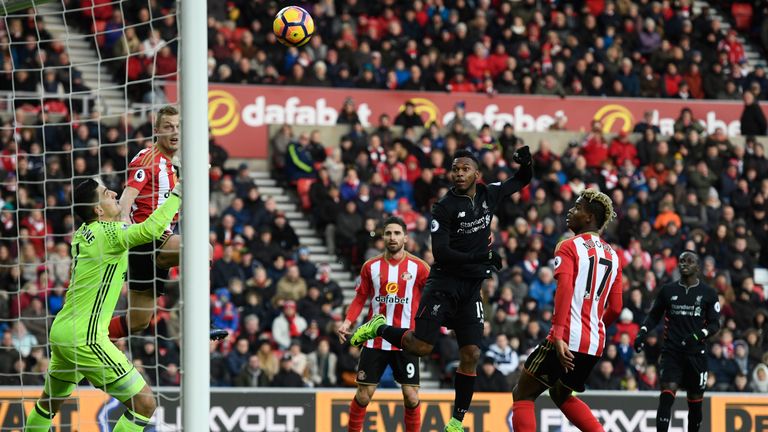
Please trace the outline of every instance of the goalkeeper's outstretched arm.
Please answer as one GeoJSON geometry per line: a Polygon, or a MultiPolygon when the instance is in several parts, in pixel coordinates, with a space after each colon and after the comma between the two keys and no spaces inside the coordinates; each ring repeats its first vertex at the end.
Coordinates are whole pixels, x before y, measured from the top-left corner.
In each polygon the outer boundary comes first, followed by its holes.
{"type": "Polygon", "coordinates": [[[127,225],[120,239],[121,244],[126,250],[134,247],[138,245],[148,243],[161,236],[169,225],[180,208],[181,198],[180,185],[178,185],[169,196],[162,205],[157,208],[144,222],[132,225],[127,225]]]}

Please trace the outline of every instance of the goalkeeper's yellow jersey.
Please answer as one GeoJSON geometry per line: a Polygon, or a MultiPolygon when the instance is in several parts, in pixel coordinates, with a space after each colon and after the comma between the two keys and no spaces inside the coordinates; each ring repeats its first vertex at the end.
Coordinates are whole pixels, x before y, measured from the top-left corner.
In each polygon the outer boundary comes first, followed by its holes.
{"type": "Polygon", "coordinates": [[[170,194],[166,201],[159,207],[141,224],[128,225],[121,222],[93,222],[81,225],[74,235],[71,248],[73,260],[70,283],[63,308],[56,316],[50,332],[50,341],[58,345],[79,346],[93,344],[108,337],[108,327],[125,279],[128,262],[128,250],[138,245],[148,243],[161,236],[179,209],[180,200],[176,195],[170,194]]]}

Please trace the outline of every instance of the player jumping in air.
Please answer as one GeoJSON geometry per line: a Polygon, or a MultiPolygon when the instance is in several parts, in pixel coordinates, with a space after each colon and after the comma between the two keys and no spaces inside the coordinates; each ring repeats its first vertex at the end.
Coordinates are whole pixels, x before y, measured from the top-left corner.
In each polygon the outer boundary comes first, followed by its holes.
{"type": "Polygon", "coordinates": [[[573,424],[583,432],[598,432],[604,430],[585,403],[571,393],[585,391],[584,383],[602,354],[606,339],[606,330],[618,317],[622,308],[622,281],[620,260],[616,252],[598,235],[615,216],[610,198],[597,190],[587,189],[580,196],[567,214],[566,223],[575,236],[559,243],[556,247],[554,265],[557,282],[552,328],[546,339],[536,347],[525,362],[524,371],[513,391],[513,424],[515,432],[536,432],[534,404],[538,396],[547,389],[553,401],[573,424]]]}
{"type": "Polygon", "coordinates": [[[445,432],[463,432],[462,421],[471,404],[478,361],[482,352],[478,345],[482,339],[484,318],[480,290],[483,281],[501,268],[501,258],[495,251],[489,250],[491,219],[498,203],[525,187],[532,178],[531,156],[528,146],[517,149],[513,159],[520,167],[516,174],[502,183],[478,184],[481,175],[478,160],[471,152],[464,150],[456,152],[452,165],[451,176],[453,188],[432,207],[431,237],[435,262],[429,275],[416,317],[415,330],[388,325],[384,316],[379,314],[356,330],[350,340],[350,344],[357,345],[379,336],[393,345],[418,356],[430,355],[443,325],[453,329],[459,346],[459,364],[455,377],[455,396],[453,416],[445,428],[445,432]]]}
{"type": "Polygon", "coordinates": [[[63,309],[57,314],[50,331],[51,358],[42,395],[26,420],[25,432],[49,432],[54,417],[65,400],[69,397],[84,376],[94,387],[99,388],[123,403],[128,408],[115,426],[114,432],[144,431],[157,405],[150,388],[130,361],[109,339],[108,327],[124,282],[128,263],[128,249],[149,242],[161,237],[180,207],[181,185],[177,184],[159,207],[141,223],[129,226],[122,222],[121,208],[116,199],[117,194],[93,179],[89,179],[78,185],[73,194],[74,211],[84,222],[75,233],[72,242],[73,263],[70,283],[63,309]]]}
{"type": "MultiPolygon", "coordinates": [[[[361,271],[355,297],[347,313],[347,317],[338,331],[340,342],[346,342],[351,324],[356,321],[365,304],[370,304],[369,319],[375,314],[386,316],[386,323],[397,328],[412,329],[417,308],[430,268],[424,261],[406,252],[407,230],[405,222],[396,216],[385,219],[383,237],[386,247],[385,252],[367,261],[361,271]]],[[[348,432],[361,432],[367,407],[372,398],[381,377],[387,366],[391,367],[396,381],[401,384],[405,408],[405,432],[417,432],[421,430],[421,422],[418,392],[419,380],[419,357],[396,347],[379,337],[367,341],[363,346],[358,366],[357,391],[350,405],[348,432]]]]}
{"type": "MultiPolygon", "coordinates": [[[[180,121],[178,109],[172,106],[166,106],[157,111],[154,129],[157,140],[153,146],[138,153],[129,164],[127,185],[122,194],[119,203],[127,222],[136,223],[143,222],[156,208],[164,203],[177,181],[177,169],[171,161],[180,149],[180,121]]],[[[164,280],[168,279],[170,267],[179,266],[181,237],[173,233],[169,224],[163,236],[150,243],[143,244],[131,249],[129,256],[129,285],[130,289],[128,315],[114,317],[109,326],[110,338],[117,339],[127,336],[131,332],[140,332],[148,327],[154,314],[157,295],[165,295],[164,280]]],[[[227,336],[227,332],[223,330],[211,329],[210,339],[220,339],[227,336]]],[[[179,220],[176,214],[171,222],[174,224],[179,220]]]]}
{"type": "Polygon", "coordinates": [[[648,329],[654,329],[661,319],[664,318],[664,340],[660,362],[660,377],[661,393],[657,411],[656,426],[658,432],[667,432],[669,425],[676,391],[681,387],[687,389],[688,415],[688,432],[698,432],[703,417],[702,408],[703,396],[707,380],[707,357],[705,351],[706,339],[716,334],[720,327],[720,306],[716,291],[699,280],[700,258],[693,251],[684,251],[679,257],[680,279],[665,285],[660,288],[652,307],[635,340],[634,346],[638,353],[643,349],[648,329]]]}

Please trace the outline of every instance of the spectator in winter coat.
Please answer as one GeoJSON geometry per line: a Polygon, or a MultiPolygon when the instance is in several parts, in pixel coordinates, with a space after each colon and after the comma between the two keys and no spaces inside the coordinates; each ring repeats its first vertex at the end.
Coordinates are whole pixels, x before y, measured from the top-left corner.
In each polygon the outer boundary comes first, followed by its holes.
{"type": "Polygon", "coordinates": [[[511,390],[508,382],[504,375],[494,366],[494,358],[486,356],[477,370],[477,375],[475,383],[475,392],[508,392],[511,390]]]}
{"type": "Polygon", "coordinates": [[[506,334],[501,333],[496,336],[496,342],[490,346],[485,356],[493,359],[496,369],[504,375],[508,375],[516,369],[519,363],[519,358],[517,352],[512,349],[509,344],[509,340],[506,334]]]}
{"type": "Polygon", "coordinates": [[[622,130],[618,135],[611,143],[609,147],[608,154],[613,160],[617,167],[622,167],[625,165],[625,161],[630,161],[635,166],[639,166],[639,160],[637,157],[637,150],[634,144],[629,141],[628,133],[622,130]]]}
{"type": "Polygon", "coordinates": [[[281,359],[279,372],[274,377],[270,385],[273,387],[304,387],[304,382],[301,376],[293,370],[292,358],[290,354],[284,354],[281,359]]]}
{"type": "Polygon", "coordinates": [[[239,329],[239,313],[237,307],[231,302],[231,294],[227,287],[216,289],[215,294],[211,301],[212,305],[212,323],[214,327],[226,329],[234,332],[239,329]]]}
{"type": "Polygon", "coordinates": [[[323,338],[318,341],[317,350],[308,355],[309,375],[309,379],[315,387],[332,387],[336,385],[338,377],[336,373],[337,365],[337,355],[330,351],[330,345],[327,339],[323,338]]]}
{"type": "Polygon", "coordinates": [[[768,128],[768,124],[764,113],[757,100],[752,92],[746,91],[743,96],[744,106],[741,117],[741,135],[765,135],[768,128]]]}
{"type": "Polygon", "coordinates": [[[529,292],[529,296],[536,300],[539,306],[549,305],[553,304],[554,294],[557,284],[553,277],[553,274],[551,268],[544,266],[539,269],[537,278],[530,284],[529,292]]]}
{"type": "Polygon", "coordinates": [[[291,339],[300,337],[307,328],[307,323],[305,319],[296,313],[296,303],[293,301],[286,301],[283,306],[283,313],[278,316],[273,322],[272,327],[272,332],[273,338],[278,345],[279,349],[284,350],[288,349],[291,343],[291,339]]]}
{"type": "Polygon", "coordinates": [[[615,344],[621,342],[621,335],[625,333],[629,335],[630,340],[629,344],[632,345],[636,336],[639,331],[639,325],[633,321],[633,312],[629,309],[625,308],[622,311],[619,318],[619,322],[615,323],[616,332],[612,340],[615,344]]]}
{"type": "Polygon", "coordinates": [[[265,387],[269,386],[270,381],[266,373],[261,368],[259,358],[256,354],[249,356],[247,364],[242,369],[233,382],[233,385],[237,387],[265,387]]]}
{"type": "Polygon", "coordinates": [[[273,299],[273,304],[278,305],[284,301],[298,301],[306,295],[307,291],[307,284],[305,280],[301,278],[297,264],[292,264],[287,267],[286,273],[277,283],[276,293],[273,299]]]}

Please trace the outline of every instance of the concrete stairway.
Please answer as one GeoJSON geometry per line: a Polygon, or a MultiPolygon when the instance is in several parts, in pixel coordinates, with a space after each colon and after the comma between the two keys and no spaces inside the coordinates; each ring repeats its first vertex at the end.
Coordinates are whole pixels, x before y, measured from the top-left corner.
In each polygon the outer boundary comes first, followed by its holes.
{"type": "Polygon", "coordinates": [[[284,188],[277,185],[276,181],[270,177],[268,172],[260,171],[251,174],[263,198],[272,197],[276,202],[278,209],[283,212],[299,238],[300,244],[309,248],[311,260],[317,264],[329,264],[332,270],[331,278],[341,286],[345,296],[345,303],[351,301],[354,295],[354,280],[356,276],[346,270],[334,254],[329,252],[322,239],[314,228],[311,228],[306,216],[302,213],[295,197],[284,188]]]}
{"type": "Polygon", "coordinates": [[[111,73],[102,63],[98,53],[93,44],[93,36],[80,33],[78,26],[73,23],[66,23],[63,16],[63,10],[60,3],[54,2],[40,7],[39,11],[48,30],[55,39],[62,41],[70,58],[70,63],[82,72],[84,84],[92,90],[82,95],[89,96],[96,101],[96,107],[101,110],[102,114],[112,116],[128,111],[129,102],[125,98],[124,86],[118,84],[113,81],[111,73]]]}
{"type": "MultiPolygon", "coordinates": [[[[746,38],[740,33],[737,35],[737,40],[743,45],[748,62],[748,67],[750,71],[758,64],[762,64],[765,65],[766,59],[760,54],[760,50],[757,49],[750,40],[746,38]]],[[[724,13],[717,8],[710,6],[710,14],[712,18],[720,21],[723,31],[727,32],[732,27],[724,13]]],[[[703,6],[709,5],[709,2],[701,0],[695,0],[693,6],[694,14],[699,14],[703,6]]]]}

